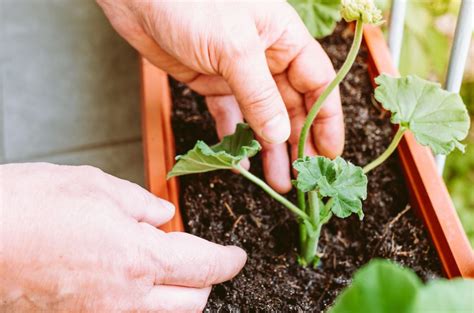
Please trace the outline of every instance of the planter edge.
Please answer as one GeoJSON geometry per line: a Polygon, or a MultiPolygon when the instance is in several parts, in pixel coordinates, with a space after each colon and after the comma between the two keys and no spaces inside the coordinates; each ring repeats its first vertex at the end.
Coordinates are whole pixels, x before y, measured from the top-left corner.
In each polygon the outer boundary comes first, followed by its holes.
{"type": "Polygon", "coordinates": [[[174,138],[171,126],[171,112],[172,102],[170,90],[166,73],[154,66],[145,59],[140,57],[141,83],[141,101],[142,129],[145,177],[145,182],[148,189],[157,196],[172,202],[175,206],[176,212],[171,221],[159,227],[166,232],[175,231],[184,231],[184,227],[181,214],[179,207],[179,188],[177,178],[166,180],[166,175],[172,167],[174,163],[175,151],[175,145],[174,138]]]}
{"type": "MultiPolygon", "coordinates": [[[[438,175],[433,156],[429,148],[421,146],[416,141],[412,133],[407,133],[402,140],[398,148],[398,153],[410,194],[410,202],[418,211],[426,227],[439,256],[445,273],[448,278],[459,276],[466,277],[474,277],[474,251],[471,246],[458,216],[443,179],[438,175]]],[[[398,70],[393,65],[388,47],[380,29],[372,26],[365,26],[364,31],[364,39],[369,51],[369,71],[372,79],[382,73],[394,76],[399,76],[398,70]]]]}

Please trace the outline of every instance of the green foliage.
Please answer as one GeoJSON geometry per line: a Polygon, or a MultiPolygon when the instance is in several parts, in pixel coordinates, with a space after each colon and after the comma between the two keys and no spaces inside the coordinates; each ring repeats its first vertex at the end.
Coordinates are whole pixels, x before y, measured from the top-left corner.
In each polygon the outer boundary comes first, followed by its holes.
{"type": "Polygon", "coordinates": [[[253,132],[247,124],[242,123],[237,125],[236,133],[227,136],[219,143],[211,147],[202,141],[198,141],[193,149],[184,155],[176,157],[177,162],[173,168],[168,174],[168,178],[176,176],[212,171],[222,169],[230,169],[235,168],[244,158],[254,156],[261,148],[260,144],[254,139],[253,132]]]}
{"type": "Polygon", "coordinates": [[[420,288],[415,304],[414,308],[411,312],[439,312],[462,313],[470,313],[474,312],[474,302],[473,298],[474,292],[474,281],[457,278],[458,279],[447,280],[443,279],[430,281],[428,284],[420,288]]]}
{"type": "Polygon", "coordinates": [[[360,167],[354,165],[339,157],[333,160],[320,156],[314,157],[306,157],[297,160],[293,163],[293,167],[298,171],[298,176],[294,183],[297,188],[305,192],[316,191],[323,197],[327,197],[332,199],[330,209],[337,217],[344,218],[354,213],[358,214],[361,219],[363,218],[362,204],[361,200],[366,198],[367,194],[367,178],[360,167]]]}
{"type": "Polygon", "coordinates": [[[447,154],[456,148],[464,152],[464,147],[459,141],[464,139],[467,135],[470,123],[469,116],[462,100],[458,94],[442,90],[439,84],[433,83],[411,75],[399,78],[392,77],[383,74],[375,79],[378,86],[375,91],[375,98],[388,110],[392,112],[391,121],[411,130],[418,142],[429,147],[437,154],[447,154]]]}
{"type": "Polygon", "coordinates": [[[373,260],[356,272],[352,284],[339,295],[329,313],[393,313],[448,312],[452,313],[473,312],[474,306],[472,299],[472,293],[474,289],[474,280],[436,280],[424,285],[412,270],[403,268],[387,260],[373,260]]]}
{"type": "Polygon", "coordinates": [[[320,38],[324,37],[332,33],[337,23],[341,19],[339,10],[340,4],[340,0],[289,0],[289,3],[293,6],[300,16],[313,37],[320,38]]]}

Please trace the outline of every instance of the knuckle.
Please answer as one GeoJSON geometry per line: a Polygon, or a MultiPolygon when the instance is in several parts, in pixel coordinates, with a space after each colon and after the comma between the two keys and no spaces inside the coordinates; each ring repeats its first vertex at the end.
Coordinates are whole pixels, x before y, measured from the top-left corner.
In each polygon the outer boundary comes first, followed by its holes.
{"type": "Polygon", "coordinates": [[[209,111],[216,121],[218,128],[220,124],[224,123],[224,124],[229,122],[229,118],[232,122],[236,118],[242,118],[242,112],[240,107],[233,95],[225,95],[227,96],[222,96],[206,97],[207,104],[209,111]]]}
{"type": "Polygon", "coordinates": [[[149,264],[150,257],[149,254],[145,248],[138,245],[135,248],[135,252],[128,258],[126,263],[124,266],[123,271],[125,278],[129,281],[142,280],[144,279],[153,281],[154,279],[152,276],[151,278],[149,274],[153,272],[149,270],[151,266],[149,264]]]}
{"type": "Polygon", "coordinates": [[[215,119],[218,119],[224,116],[228,113],[227,106],[225,105],[223,101],[219,101],[219,98],[215,97],[207,97],[206,100],[208,108],[210,112],[215,119]]]}
{"type": "Polygon", "coordinates": [[[260,89],[256,89],[254,92],[249,94],[243,99],[242,104],[247,110],[254,114],[267,114],[271,112],[274,108],[273,108],[272,104],[278,101],[278,94],[272,86],[268,86],[260,89]]]}
{"type": "Polygon", "coordinates": [[[303,120],[306,115],[306,111],[304,107],[298,103],[299,104],[293,105],[288,105],[287,108],[288,114],[291,120],[292,119],[299,117],[303,117],[303,120]]]}

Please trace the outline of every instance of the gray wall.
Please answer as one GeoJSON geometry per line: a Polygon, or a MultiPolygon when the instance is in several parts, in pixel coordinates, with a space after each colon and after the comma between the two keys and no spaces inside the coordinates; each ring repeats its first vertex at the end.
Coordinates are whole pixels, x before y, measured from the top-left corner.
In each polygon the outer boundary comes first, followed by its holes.
{"type": "Polygon", "coordinates": [[[87,164],[96,166],[111,174],[143,184],[143,171],[139,103],[139,71],[137,53],[115,33],[94,0],[1,0],[0,14],[1,48],[0,63],[2,75],[0,85],[0,126],[2,130],[0,138],[0,162],[13,162],[45,161],[62,164],[87,164]]]}

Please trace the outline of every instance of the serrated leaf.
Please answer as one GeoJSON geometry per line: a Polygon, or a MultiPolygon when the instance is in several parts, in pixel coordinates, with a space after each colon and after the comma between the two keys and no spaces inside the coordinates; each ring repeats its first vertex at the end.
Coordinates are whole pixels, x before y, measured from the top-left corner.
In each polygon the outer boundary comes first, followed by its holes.
{"type": "Polygon", "coordinates": [[[225,136],[221,142],[213,146],[208,146],[204,141],[198,141],[193,149],[184,155],[176,156],[177,161],[173,168],[168,174],[167,178],[196,173],[200,173],[223,169],[232,169],[241,162],[244,158],[254,156],[261,148],[260,144],[254,139],[253,132],[247,124],[241,123],[237,125],[235,133],[229,136],[225,136]]]}
{"type": "Polygon", "coordinates": [[[323,176],[327,176],[329,180],[334,180],[336,175],[336,171],[333,163],[330,159],[319,156],[314,157],[306,157],[298,159],[293,163],[293,167],[298,173],[297,179],[294,182],[295,186],[300,190],[304,192],[312,191],[317,189],[319,181],[323,176]]]}
{"type": "Polygon", "coordinates": [[[320,38],[324,37],[332,33],[338,21],[341,19],[340,14],[340,0],[289,0],[289,2],[295,9],[298,13],[313,37],[320,38]]]}
{"type": "Polygon", "coordinates": [[[362,204],[361,200],[366,198],[367,194],[367,178],[360,167],[354,165],[339,157],[333,160],[320,156],[308,157],[298,159],[293,163],[293,167],[298,171],[298,176],[294,183],[297,188],[303,192],[307,192],[315,190],[319,192],[322,196],[331,198],[332,204],[330,208],[333,213],[340,218],[344,218],[354,213],[358,214],[361,219],[363,218],[362,204]]]}
{"type": "Polygon", "coordinates": [[[442,89],[440,85],[411,75],[399,78],[391,77],[383,73],[374,80],[379,85],[375,90],[375,98],[382,103],[383,107],[392,112],[391,123],[399,124],[411,130],[419,143],[429,147],[437,154],[447,154],[456,148],[464,152],[464,147],[459,141],[464,139],[468,133],[470,122],[468,113],[461,97],[457,94],[442,89]]]}

